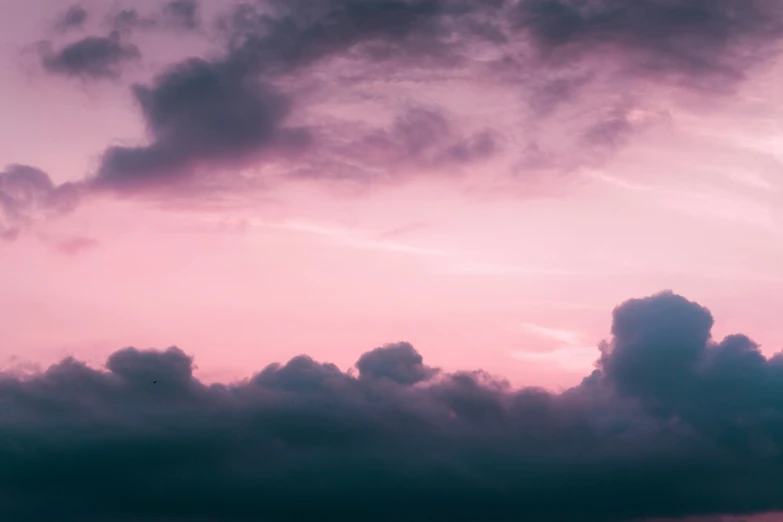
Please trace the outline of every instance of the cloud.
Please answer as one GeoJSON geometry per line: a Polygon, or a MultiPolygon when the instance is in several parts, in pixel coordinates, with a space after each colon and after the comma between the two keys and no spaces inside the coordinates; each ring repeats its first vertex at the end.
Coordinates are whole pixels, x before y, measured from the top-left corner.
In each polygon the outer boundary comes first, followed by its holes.
{"type": "Polygon", "coordinates": [[[150,144],[136,147],[115,146],[105,150],[95,184],[101,187],[134,189],[144,185],[161,186],[191,175],[200,167],[231,167],[240,168],[270,149],[302,146],[308,141],[306,131],[284,127],[283,121],[288,112],[290,103],[287,97],[272,86],[252,75],[241,65],[228,62],[214,62],[193,58],[167,70],[150,86],[134,85],[133,93],[144,117],[151,139],[150,144]]]}
{"type": "Polygon", "coordinates": [[[272,364],[243,382],[205,385],[192,376],[193,359],[175,347],[165,351],[124,349],[109,356],[105,369],[94,369],[70,358],[37,373],[7,371],[0,378],[0,460],[0,486],[5,514],[20,522],[47,519],[98,521],[163,520],[195,521],[310,520],[332,517],[343,520],[451,520],[624,521],[781,510],[783,495],[783,354],[766,359],[748,337],[736,334],[715,342],[709,335],[714,320],[708,310],[671,292],[623,302],[613,313],[612,339],[602,344],[596,370],[579,385],[559,394],[531,388],[516,389],[479,371],[448,373],[425,366],[422,357],[407,343],[387,345],[360,356],[357,375],[301,355],[284,364],[272,364]]]}
{"type": "Polygon", "coordinates": [[[127,33],[135,29],[150,29],[157,26],[157,21],[153,18],[140,15],[136,9],[132,8],[128,8],[119,10],[111,19],[111,28],[116,31],[123,33],[127,33]]]}
{"type": "Polygon", "coordinates": [[[125,8],[118,11],[109,17],[109,25],[114,30],[126,33],[136,30],[154,30],[152,29],[193,31],[200,28],[202,24],[200,4],[195,0],[171,0],[163,3],[157,12],[144,15],[134,8],[125,8]]]}
{"type": "Polygon", "coordinates": [[[164,15],[171,25],[175,27],[187,30],[195,30],[201,25],[200,12],[200,4],[194,0],[174,0],[167,3],[164,7],[163,11],[164,15]]]}
{"type": "Polygon", "coordinates": [[[581,337],[579,332],[563,329],[552,328],[530,323],[524,323],[522,326],[523,330],[529,333],[545,338],[557,341],[569,345],[574,345],[579,343],[581,337]]]}
{"type": "MultiPolygon", "coordinates": [[[[191,156],[170,150],[168,143],[191,143],[190,127],[172,125],[163,144],[149,108],[142,103],[142,114],[152,129],[152,145],[141,149],[114,148],[107,151],[102,176],[126,169],[150,180],[174,171],[190,170],[207,163],[226,165],[226,150],[240,151],[229,165],[236,169],[273,161],[258,155],[286,114],[303,102],[278,82],[283,77],[299,77],[306,82],[309,69],[339,57],[359,75],[374,75],[373,64],[384,64],[401,78],[420,67],[449,71],[445,77],[453,76],[459,67],[482,68],[470,58],[477,48],[491,46],[497,55],[491,73],[499,78],[509,73],[528,93],[540,118],[552,113],[565,100],[579,100],[581,91],[608,73],[617,81],[655,80],[695,87],[718,79],[727,86],[741,80],[747,67],[761,60],[781,35],[781,12],[773,2],[753,1],[739,9],[735,0],[689,2],[652,0],[636,2],[541,0],[466,2],[459,0],[399,0],[383,1],[324,0],[317,2],[242,4],[221,19],[220,28],[226,47],[222,57],[200,61],[196,71],[192,61],[178,64],[151,86],[134,88],[137,99],[141,88],[151,97],[169,88],[176,77],[185,89],[188,81],[203,82],[206,70],[216,87],[207,100],[195,95],[182,100],[198,115],[202,105],[227,108],[217,126],[235,130],[236,143],[227,144],[228,138],[204,132],[195,138],[206,149],[191,156]],[[270,116],[268,102],[259,114],[259,101],[275,84],[282,95],[274,102],[287,108],[270,116]],[[246,138],[247,114],[256,114],[265,137],[246,138]],[[536,65],[536,80],[520,72],[536,65]],[[241,90],[248,84],[260,89],[258,95],[241,90]],[[624,59],[622,70],[610,65],[624,59]]],[[[296,177],[319,178],[365,176],[370,182],[384,180],[387,176],[372,174],[384,165],[400,165],[400,161],[444,165],[486,159],[498,150],[498,137],[491,128],[451,137],[452,127],[441,110],[409,108],[398,115],[389,129],[335,139],[336,127],[311,125],[308,135],[315,141],[310,151],[297,157],[299,164],[290,169],[296,177]]],[[[566,147],[578,151],[567,154],[532,140],[518,169],[570,170],[581,164],[595,162],[623,143],[646,121],[630,94],[619,100],[604,100],[604,113],[577,119],[584,127],[575,134],[580,138],[566,147]]],[[[169,12],[195,13],[195,4],[168,3],[169,12]]],[[[560,121],[573,126],[575,118],[565,116],[560,121]]],[[[203,129],[207,121],[198,120],[195,127],[203,129]]]]}
{"type": "Polygon", "coordinates": [[[64,33],[74,29],[81,29],[88,18],[88,13],[85,8],[79,5],[73,5],[66,10],[58,19],[55,24],[55,29],[59,32],[64,33]]]}
{"type": "Polygon", "coordinates": [[[0,171],[0,239],[14,240],[26,226],[43,215],[70,211],[77,206],[81,193],[79,185],[68,183],[60,185],[55,185],[46,173],[36,168],[24,165],[9,165],[4,171],[0,171]]]}
{"type": "Polygon", "coordinates": [[[531,36],[542,59],[547,63],[566,64],[594,55],[606,60],[621,59],[627,73],[653,77],[665,77],[710,90],[723,88],[720,82],[729,83],[742,79],[749,65],[767,57],[768,45],[779,40],[783,31],[780,3],[767,0],[753,0],[746,2],[735,0],[643,0],[631,2],[619,2],[611,0],[594,0],[583,2],[568,0],[521,0],[516,7],[516,24],[531,36]],[[713,80],[719,83],[708,86],[713,80]]]}
{"type": "MultiPolygon", "coordinates": [[[[217,22],[219,48],[208,57],[190,58],[166,67],[153,81],[132,85],[132,93],[148,133],[139,144],[106,147],[98,168],[81,182],[87,188],[122,194],[192,198],[223,191],[245,194],[288,179],[382,185],[434,174],[459,179],[461,174],[504,173],[510,182],[531,185],[530,192],[546,192],[547,179],[558,184],[564,174],[599,165],[641,131],[667,120],[673,91],[688,89],[704,94],[726,95],[756,66],[770,58],[779,48],[783,19],[779,3],[767,0],[641,0],[637,2],[553,0],[323,0],[313,1],[246,3],[227,8],[217,22]],[[472,115],[494,88],[515,94],[503,114],[472,115]],[[429,89],[450,91],[468,82],[464,100],[447,102],[448,96],[428,95],[429,89]],[[318,110],[354,102],[352,114],[324,115],[318,110]]],[[[198,2],[173,0],[148,13],[126,8],[110,18],[114,31],[109,37],[89,37],[55,50],[49,42],[41,46],[41,59],[49,72],[88,78],[116,78],[124,65],[138,59],[141,51],[122,36],[133,29],[191,29],[203,25],[198,2]]]]}
{"type": "Polygon", "coordinates": [[[361,379],[381,379],[385,378],[402,385],[411,385],[429,379],[435,374],[436,370],[423,365],[423,358],[410,344],[404,343],[391,344],[366,353],[361,356],[356,365],[361,379]]]}
{"type": "Polygon", "coordinates": [[[83,252],[97,248],[100,244],[97,240],[90,238],[79,236],[78,236],[58,241],[53,244],[54,249],[60,253],[70,256],[74,256],[83,253],[83,252]]]}
{"type": "Polygon", "coordinates": [[[135,45],[122,42],[118,32],[113,32],[107,37],[90,36],[64,46],[58,50],[54,49],[50,42],[43,42],[39,47],[41,59],[44,68],[51,73],[88,79],[111,79],[119,77],[121,73],[121,67],[127,63],[137,60],[141,57],[140,51],[135,45]]]}

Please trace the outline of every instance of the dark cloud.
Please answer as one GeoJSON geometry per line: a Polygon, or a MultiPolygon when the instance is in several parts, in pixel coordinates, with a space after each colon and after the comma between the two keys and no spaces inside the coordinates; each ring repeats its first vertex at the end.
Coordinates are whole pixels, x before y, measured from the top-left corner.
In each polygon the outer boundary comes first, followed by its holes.
{"type": "Polygon", "coordinates": [[[783,500],[783,355],[766,359],[751,340],[739,334],[717,342],[709,338],[713,319],[706,309],[670,292],[626,302],[615,310],[611,340],[603,345],[596,371],[579,385],[558,395],[534,388],[516,389],[481,372],[440,373],[424,365],[421,356],[406,342],[368,351],[359,360],[357,377],[303,355],[268,367],[243,383],[204,385],[192,376],[192,359],[175,347],[165,351],[125,349],[112,354],[101,372],[69,358],[40,373],[7,373],[0,377],[0,483],[4,514],[18,522],[45,520],[118,521],[175,520],[179,521],[334,520],[571,521],[623,521],[780,510],[783,500]]]}
{"type": "Polygon", "coordinates": [[[80,189],[78,185],[68,183],[56,186],[46,173],[33,167],[22,165],[9,165],[4,171],[0,171],[0,239],[15,239],[26,225],[42,214],[64,212],[71,210],[77,205],[80,194],[80,189]]]}
{"type": "MultiPolygon", "coordinates": [[[[600,164],[648,123],[643,115],[658,111],[649,125],[662,121],[664,109],[646,109],[638,82],[667,82],[683,88],[726,92],[744,77],[749,68],[770,57],[780,41],[783,8],[773,0],[641,0],[633,2],[610,0],[358,0],[276,1],[245,2],[229,9],[218,22],[222,51],[208,58],[193,58],[174,64],[152,81],[132,88],[147,129],[147,141],[136,146],[113,146],[104,151],[100,166],[87,186],[118,191],[161,190],[173,195],[202,193],[186,185],[201,184],[212,190],[262,185],[246,173],[272,164],[285,177],[380,183],[404,178],[398,172],[437,172],[453,175],[474,162],[489,159],[511,141],[523,145],[508,151],[511,177],[542,179],[600,164]],[[446,107],[414,108],[419,100],[398,100],[393,121],[370,128],[347,121],[321,121],[307,118],[314,92],[324,85],[337,97],[379,74],[390,85],[420,70],[429,70],[441,87],[459,75],[469,74],[478,81],[509,82],[529,104],[528,114],[520,102],[519,127],[511,133],[492,128],[492,122],[468,130],[451,121],[446,107]],[[472,58],[478,48],[491,50],[489,61],[472,58]],[[343,67],[353,75],[338,76],[343,67]]],[[[131,8],[116,12],[110,21],[116,31],[108,38],[90,37],[56,50],[43,46],[42,61],[51,72],[88,77],[117,77],[123,64],[139,58],[139,50],[118,36],[135,28],[197,28],[202,23],[198,2],[173,0],[148,15],[131,8]]]]}
{"type": "Polygon", "coordinates": [[[59,17],[55,24],[56,31],[65,32],[75,29],[81,29],[88,18],[88,13],[85,8],[79,5],[73,5],[59,17]]]}
{"type": "Polygon", "coordinates": [[[115,32],[107,37],[90,36],[62,47],[58,50],[54,50],[49,42],[44,42],[40,49],[42,63],[45,69],[52,73],[91,79],[116,78],[121,74],[121,67],[127,63],[139,59],[141,55],[139,50],[135,45],[122,42],[119,33],[115,32]]]}
{"type": "Polygon", "coordinates": [[[150,86],[134,85],[133,92],[144,117],[151,144],[137,147],[112,147],[105,152],[98,175],[94,182],[97,187],[131,188],[160,185],[193,173],[199,167],[207,166],[213,169],[228,166],[241,167],[273,147],[283,148],[302,145],[308,140],[305,132],[284,127],[283,123],[291,102],[276,89],[248,72],[241,64],[208,61],[194,58],[170,68],[150,86]]]}
{"type": "Polygon", "coordinates": [[[121,9],[121,10],[112,16],[110,24],[113,30],[123,33],[129,32],[135,29],[150,29],[157,26],[157,22],[154,18],[143,16],[134,8],[121,9]]]}
{"type": "MultiPolygon", "coordinates": [[[[468,53],[475,42],[498,47],[508,68],[538,68],[530,102],[541,106],[534,111],[543,118],[565,100],[577,99],[581,88],[592,80],[587,75],[563,76],[561,64],[571,67],[575,61],[588,62],[592,68],[605,66],[624,77],[653,76],[697,83],[705,79],[723,78],[724,82],[740,79],[748,65],[764,55],[765,46],[780,37],[780,14],[774,3],[759,1],[740,4],[734,0],[706,1],[642,0],[638,2],[543,0],[465,2],[461,0],[326,0],[318,1],[243,3],[220,21],[220,27],[226,43],[226,54],[217,60],[198,62],[220,88],[190,98],[192,113],[205,115],[203,103],[213,115],[220,103],[227,103],[219,124],[208,126],[205,118],[194,125],[171,125],[163,139],[148,106],[141,107],[154,141],[146,148],[114,148],[107,151],[101,177],[145,176],[149,178],[194,168],[205,162],[224,165],[229,154],[234,168],[258,160],[257,151],[266,146],[281,124],[283,110],[270,112],[271,105],[287,106],[296,101],[282,96],[263,102],[278,78],[298,74],[307,68],[336,56],[348,57],[355,62],[384,63],[399,70],[429,64],[437,68],[469,65],[468,53]],[[540,56],[535,63],[522,63],[508,55],[509,41],[518,45],[527,39],[540,56]],[[627,58],[621,71],[613,65],[618,57],[627,58]],[[227,134],[212,132],[211,128],[235,129],[227,134]],[[247,90],[253,84],[262,86],[256,95],[247,90]],[[249,125],[250,114],[255,116],[256,125],[249,125]]],[[[438,140],[449,130],[436,111],[413,111],[398,118],[393,130],[373,132],[370,137],[348,140],[355,157],[381,157],[398,165],[401,161],[468,162],[490,156],[497,150],[497,136],[488,130],[447,145],[438,140]]],[[[585,123],[574,149],[610,148],[625,142],[636,127],[624,116],[626,107],[615,107],[616,115],[585,123]]],[[[292,169],[297,175],[343,177],[333,159],[325,160],[322,147],[320,159],[300,158],[302,164],[292,169]]],[[[152,97],[168,88],[173,79],[181,76],[184,89],[191,62],[179,64],[157,82],[143,89],[152,97]]],[[[168,4],[168,12],[179,13],[188,20],[197,15],[196,3],[176,2],[168,4]]],[[[541,161],[529,158],[523,162],[529,168],[541,161]]],[[[325,147],[340,146],[334,140],[326,139],[325,147]]],[[[191,81],[203,82],[201,71],[191,81]]],[[[586,151],[578,156],[598,157],[586,151]]],[[[128,19],[140,20],[138,13],[128,19]]]]}
{"type": "Polygon", "coordinates": [[[165,5],[163,10],[164,16],[170,24],[175,27],[187,30],[195,30],[201,25],[200,10],[199,3],[194,0],[173,0],[165,5]]]}
{"type": "Polygon", "coordinates": [[[157,12],[143,14],[134,8],[123,8],[109,16],[109,24],[114,30],[126,33],[135,30],[169,29],[191,31],[200,28],[202,23],[199,3],[195,0],[171,0],[162,4],[161,8],[157,12]]]}
{"type": "Polygon", "coordinates": [[[388,379],[399,384],[410,385],[426,380],[433,376],[437,371],[424,365],[422,356],[408,343],[403,342],[385,346],[366,353],[361,356],[356,365],[361,378],[372,379],[388,379]]]}
{"type": "Polygon", "coordinates": [[[575,60],[590,58],[610,61],[619,58],[624,59],[625,74],[641,74],[651,76],[673,75],[676,79],[690,83],[717,81],[732,83],[742,78],[748,65],[768,56],[766,46],[779,40],[783,31],[783,21],[780,3],[768,0],[642,0],[630,2],[611,0],[521,0],[516,9],[516,25],[530,34],[543,58],[551,63],[571,63],[575,60]]]}

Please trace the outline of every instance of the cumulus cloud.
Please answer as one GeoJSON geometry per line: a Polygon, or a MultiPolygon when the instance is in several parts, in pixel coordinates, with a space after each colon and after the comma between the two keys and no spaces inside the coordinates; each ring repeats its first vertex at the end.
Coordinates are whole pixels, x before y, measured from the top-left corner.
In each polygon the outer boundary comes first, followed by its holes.
{"type": "Polygon", "coordinates": [[[42,63],[45,69],[51,73],[88,79],[94,79],[117,78],[121,73],[121,67],[125,64],[139,59],[141,55],[139,49],[135,45],[123,42],[118,32],[113,32],[107,37],[90,36],[66,45],[59,49],[54,49],[50,42],[43,42],[40,46],[40,54],[42,63]]]}
{"type": "Polygon", "coordinates": [[[762,512],[782,509],[783,357],[765,358],[750,338],[738,334],[716,342],[709,337],[713,320],[708,310],[671,292],[620,304],[613,314],[612,338],[602,345],[595,372],[577,386],[559,394],[531,388],[516,389],[480,371],[447,373],[425,366],[422,357],[407,343],[390,344],[360,356],[357,375],[304,356],[269,366],[246,381],[206,386],[193,376],[193,359],[175,347],[165,351],[124,349],[112,354],[101,371],[69,358],[39,373],[7,372],[0,377],[0,461],[0,486],[5,514],[20,522],[45,519],[97,521],[171,520],[186,521],[314,520],[333,517],[342,520],[622,521],[762,512]]]}

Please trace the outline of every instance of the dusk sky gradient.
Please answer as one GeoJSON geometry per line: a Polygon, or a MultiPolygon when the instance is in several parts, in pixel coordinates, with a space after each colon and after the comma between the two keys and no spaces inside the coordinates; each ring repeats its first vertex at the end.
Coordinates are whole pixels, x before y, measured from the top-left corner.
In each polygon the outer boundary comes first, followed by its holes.
{"type": "Polygon", "coordinates": [[[334,514],[340,520],[532,520],[540,521],[736,520],[772,521],[783,506],[783,301],[783,2],[775,0],[413,0],[81,1],[0,1],[0,370],[0,511],[14,514],[7,520],[200,521],[303,520],[334,514]],[[141,482],[144,465],[159,470],[160,482],[141,482]],[[71,478],[58,467],[70,463],[85,470],[71,478]],[[375,497],[399,502],[385,509],[371,507],[375,497]],[[556,500],[573,494],[573,510],[556,500]],[[136,451],[138,462],[112,454],[136,451]],[[118,491],[140,499],[131,507],[118,491]]]}

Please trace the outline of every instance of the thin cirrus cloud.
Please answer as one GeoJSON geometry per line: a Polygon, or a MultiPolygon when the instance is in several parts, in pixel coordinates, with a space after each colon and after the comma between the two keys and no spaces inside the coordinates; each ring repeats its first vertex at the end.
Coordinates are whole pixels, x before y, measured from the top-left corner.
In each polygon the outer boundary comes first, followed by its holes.
{"type": "Polygon", "coordinates": [[[725,191],[687,189],[665,186],[654,186],[625,180],[599,172],[585,172],[588,177],[627,191],[655,195],[657,204],[678,211],[695,219],[735,223],[765,230],[775,235],[780,234],[780,223],[771,206],[753,199],[725,191]]]}
{"type": "MultiPolygon", "coordinates": [[[[193,57],[170,65],[149,82],[132,85],[131,91],[148,135],[137,145],[110,145],[102,152],[97,170],[78,182],[84,191],[197,200],[217,191],[251,192],[267,184],[292,179],[314,181],[346,180],[366,185],[393,184],[434,170],[452,177],[465,171],[480,177],[490,163],[521,184],[538,185],[543,177],[554,183],[583,166],[595,166],[644,129],[664,119],[679,90],[707,96],[727,96],[757,66],[768,63],[783,35],[780,3],[762,0],[673,1],[645,0],[639,2],[535,0],[465,2],[461,0],[368,1],[324,0],[316,2],[244,4],[225,9],[216,24],[221,49],[209,57],[193,57]],[[457,113],[473,108],[466,98],[441,107],[420,88],[410,99],[399,100],[402,85],[419,83],[422,78],[440,88],[470,85],[465,94],[513,89],[508,108],[467,124],[457,113]],[[355,115],[334,119],[315,117],[317,104],[330,104],[329,95],[386,104],[387,123],[355,121],[355,115]],[[494,128],[492,122],[503,117],[514,130],[494,128]]],[[[139,59],[140,50],[126,38],[144,38],[143,32],[126,31],[117,25],[168,27],[162,20],[188,27],[201,24],[202,15],[195,1],[164,2],[155,14],[143,15],[129,8],[116,15],[110,37],[91,36],[60,48],[42,46],[42,61],[49,72],[95,79],[117,77],[125,64],[139,59]]]]}
{"type": "Polygon", "coordinates": [[[783,360],[779,354],[767,359],[752,340],[740,334],[712,340],[713,317],[707,309],[671,292],[626,301],[613,311],[612,338],[600,345],[595,370],[578,385],[558,394],[532,388],[514,389],[480,371],[448,372],[429,367],[409,343],[394,343],[362,354],[352,372],[301,355],[284,364],[271,364],[245,382],[206,385],[193,378],[193,359],[177,348],[162,351],[127,348],[113,353],[100,370],[69,358],[42,371],[6,372],[0,378],[1,418],[0,477],[4,514],[20,522],[54,518],[85,521],[126,520],[310,520],[332,517],[343,520],[455,520],[624,521],[764,513],[783,509],[781,446],[783,442],[783,360]]]}

